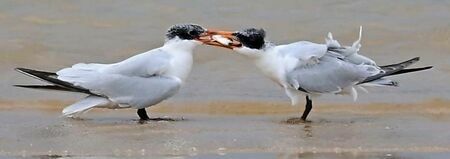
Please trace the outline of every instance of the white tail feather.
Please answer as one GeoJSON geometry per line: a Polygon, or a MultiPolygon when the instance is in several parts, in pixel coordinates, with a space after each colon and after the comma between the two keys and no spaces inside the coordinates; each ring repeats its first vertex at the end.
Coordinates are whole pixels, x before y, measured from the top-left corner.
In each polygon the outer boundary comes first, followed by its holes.
{"type": "Polygon", "coordinates": [[[353,98],[353,101],[356,101],[358,97],[358,94],[355,88],[353,87],[351,87],[351,94],[353,98]]]}
{"type": "Polygon", "coordinates": [[[347,87],[338,92],[337,94],[344,95],[351,95],[352,97],[353,101],[356,101],[358,97],[358,93],[357,91],[354,87],[350,86],[351,87],[347,87]]]}
{"type": "Polygon", "coordinates": [[[395,81],[394,81],[387,79],[382,78],[377,80],[376,80],[366,83],[359,85],[364,87],[368,86],[377,87],[384,86],[382,87],[389,86],[398,86],[398,83],[395,81]]]}
{"type": "Polygon", "coordinates": [[[84,112],[94,107],[99,106],[104,106],[109,104],[111,102],[107,99],[102,97],[94,96],[89,96],[85,98],[63,109],[62,114],[63,112],[63,116],[71,117],[76,114],[84,112]]]}
{"type": "Polygon", "coordinates": [[[357,88],[365,93],[369,93],[369,91],[365,88],[359,85],[357,85],[356,88],[357,88]]]}
{"type": "Polygon", "coordinates": [[[326,45],[330,48],[339,48],[341,49],[336,49],[335,52],[343,56],[345,56],[345,60],[352,63],[357,64],[364,64],[376,66],[376,65],[375,61],[371,60],[371,59],[357,53],[359,52],[361,47],[362,47],[361,43],[362,35],[362,26],[360,26],[359,34],[358,39],[354,42],[353,42],[352,46],[341,46],[337,40],[333,39],[332,33],[328,33],[328,35],[326,39],[326,45]]]}
{"type": "Polygon", "coordinates": [[[361,46],[361,42],[360,44],[362,36],[362,26],[360,26],[359,37],[354,43],[353,42],[352,48],[356,50],[356,52],[358,52],[361,46]]]}
{"type": "Polygon", "coordinates": [[[333,39],[333,36],[331,32],[329,32],[327,37],[326,40],[325,38],[327,47],[337,47],[335,48],[341,47],[341,46],[338,41],[333,39]]]}
{"type": "Polygon", "coordinates": [[[293,106],[298,104],[301,98],[301,93],[300,95],[299,91],[287,88],[285,88],[285,92],[287,95],[291,100],[291,105],[293,106]]]}

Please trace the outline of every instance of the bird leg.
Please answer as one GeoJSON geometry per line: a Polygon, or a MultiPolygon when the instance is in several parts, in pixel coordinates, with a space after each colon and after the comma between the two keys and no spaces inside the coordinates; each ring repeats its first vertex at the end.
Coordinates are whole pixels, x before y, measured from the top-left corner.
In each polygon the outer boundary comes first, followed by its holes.
{"type": "Polygon", "coordinates": [[[149,116],[148,116],[146,111],[145,108],[141,108],[143,109],[138,109],[137,112],[138,116],[139,116],[141,121],[150,120],[149,116]]]}
{"type": "Polygon", "coordinates": [[[149,118],[149,116],[148,116],[146,111],[145,108],[141,108],[143,109],[139,109],[138,108],[137,113],[140,118],[140,122],[149,121],[176,121],[176,119],[168,118],[149,118]]]}
{"type": "Polygon", "coordinates": [[[301,117],[302,120],[306,121],[306,119],[312,108],[312,101],[307,94],[306,98],[306,102],[305,109],[301,117]]]}
{"type": "Polygon", "coordinates": [[[307,123],[311,122],[307,120],[306,119],[312,108],[312,100],[308,97],[310,96],[306,96],[306,102],[305,109],[301,117],[302,118],[291,118],[287,120],[287,123],[290,124],[297,124],[303,123],[307,123]]]}

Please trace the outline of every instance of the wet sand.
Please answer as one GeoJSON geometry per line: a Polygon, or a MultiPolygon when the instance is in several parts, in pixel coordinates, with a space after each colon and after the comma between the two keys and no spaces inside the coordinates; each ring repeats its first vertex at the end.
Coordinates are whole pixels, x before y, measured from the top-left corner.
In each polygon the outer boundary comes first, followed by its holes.
{"type": "Polygon", "coordinates": [[[85,157],[100,158],[121,158],[125,157],[138,158],[152,157],[185,158],[342,158],[424,158],[446,158],[450,153],[450,124],[450,101],[435,100],[416,104],[379,104],[357,105],[317,105],[313,110],[308,123],[288,123],[287,120],[300,115],[300,107],[290,107],[288,103],[236,102],[195,103],[183,102],[171,102],[150,108],[150,115],[154,117],[164,117],[176,119],[178,121],[167,121],[139,123],[134,110],[111,110],[97,109],[84,114],[81,119],[59,118],[61,105],[68,102],[51,101],[12,103],[1,103],[0,112],[0,156],[10,156],[32,158],[56,157],[61,156],[69,158],[85,157]]]}
{"type": "Polygon", "coordinates": [[[449,158],[450,154],[450,84],[450,1],[404,0],[352,1],[348,0],[330,1],[303,1],[291,0],[279,1],[263,0],[258,2],[237,0],[217,1],[133,1],[99,0],[94,3],[90,1],[16,0],[1,0],[0,8],[0,158],[171,158],[410,158],[449,158]],[[381,65],[394,63],[420,55],[421,60],[416,66],[435,65],[432,70],[391,78],[400,82],[400,88],[369,88],[370,94],[360,93],[357,102],[352,102],[351,97],[326,95],[313,101],[315,105],[310,117],[311,123],[285,123],[288,119],[298,116],[303,107],[292,107],[284,93],[277,85],[261,75],[254,65],[228,50],[202,46],[196,50],[194,68],[186,84],[176,96],[150,109],[151,115],[172,117],[181,120],[173,122],[153,122],[138,124],[134,110],[93,110],[84,115],[82,120],[60,118],[60,111],[67,105],[84,96],[79,94],[55,92],[34,91],[12,87],[13,84],[40,83],[14,71],[14,67],[25,67],[53,71],[81,62],[113,63],[149,49],[162,46],[165,29],[174,24],[187,22],[198,23],[206,27],[232,30],[247,27],[261,27],[266,29],[269,40],[277,44],[306,40],[322,43],[327,32],[331,32],[342,44],[351,44],[357,37],[357,32],[360,25],[364,26],[361,54],[371,57],[381,65]]]}

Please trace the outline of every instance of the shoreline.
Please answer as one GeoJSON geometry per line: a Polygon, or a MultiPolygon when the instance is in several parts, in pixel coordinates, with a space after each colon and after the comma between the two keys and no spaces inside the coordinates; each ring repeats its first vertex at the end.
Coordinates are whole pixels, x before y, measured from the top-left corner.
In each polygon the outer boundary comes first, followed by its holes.
{"type": "MultiPolygon", "coordinates": [[[[272,102],[268,101],[225,101],[202,101],[198,102],[188,101],[166,101],[150,107],[149,106],[148,110],[155,113],[172,113],[201,114],[246,115],[259,115],[282,114],[286,114],[297,113],[303,110],[303,105],[291,106],[289,101],[283,102],[276,101],[272,102]]],[[[434,99],[429,99],[421,102],[411,103],[339,103],[335,104],[329,103],[319,103],[314,105],[313,110],[315,112],[331,113],[334,112],[345,112],[359,114],[381,114],[412,113],[437,115],[450,114],[450,101],[442,99],[436,98],[434,99]]],[[[0,111],[17,110],[27,108],[25,109],[48,111],[59,111],[61,110],[66,106],[76,101],[62,100],[42,100],[20,101],[12,101],[4,100],[0,102],[0,111]]],[[[95,111],[108,110],[106,109],[93,109],[95,111]]],[[[125,110],[133,110],[131,109],[122,109],[125,110]]]]}

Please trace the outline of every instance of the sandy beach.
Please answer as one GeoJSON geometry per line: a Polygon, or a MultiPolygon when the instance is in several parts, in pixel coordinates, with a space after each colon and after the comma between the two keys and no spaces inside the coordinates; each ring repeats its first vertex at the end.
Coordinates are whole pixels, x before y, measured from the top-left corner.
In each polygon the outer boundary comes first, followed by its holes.
{"type": "Polygon", "coordinates": [[[87,157],[98,158],[143,158],[147,157],[178,158],[339,158],[421,158],[428,156],[445,159],[450,150],[449,130],[450,112],[448,101],[435,100],[416,104],[379,104],[357,105],[318,105],[311,117],[312,123],[287,123],[288,119],[299,116],[300,108],[289,106],[285,103],[265,103],[251,102],[229,103],[224,102],[204,103],[167,103],[151,108],[151,116],[172,118],[178,121],[167,121],[139,123],[133,110],[93,110],[84,115],[82,119],[71,119],[59,118],[61,102],[47,101],[17,104],[12,107],[9,103],[0,107],[0,115],[2,123],[0,131],[2,147],[0,155],[7,157],[12,156],[30,158],[62,157],[67,158],[87,157]],[[30,109],[30,105],[37,106],[30,109]]]}
{"type": "Polygon", "coordinates": [[[0,3],[0,158],[159,158],[327,158],[373,158],[402,159],[440,158],[445,159],[450,157],[450,34],[450,1],[402,0],[393,2],[388,0],[372,1],[301,1],[289,0],[280,2],[265,0],[257,3],[236,0],[224,1],[120,1],[113,0],[85,1],[57,1],[5,0],[0,3]],[[399,88],[371,88],[368,93],[360,93],[357,101],[353,102],[352,97],[327,95],[317,98],[308,123],[288,123],[289,119],[299,116],[303,109],[303,103],[298,106],[292,106],[281,88],[262,75],[254,65],[232,51],[205,46],[196,49],[194,67],[188,80],[176,96],[149,109],[149,114],[154,117],[165,117],[178,119],[174,121],[138,123],[135,110],[111,110],[95,109],[83,115],[81,119],[69,119],[60,117],[62,108],[85,96],[73,93],[37,91],[12,87],[11,85],[41,83],[13,71],[15,67],[22,67],[53,71],[81,62],[112,63],[162,45],[166,29],[174,24],[187,22],[197,23],[209,28],[233,30],[249,27],[260,27],[266,29],[270,41],[280,44],[303,40],[323,43],[326,33],[331,32],[343,44],[350,45],[357,37],[359,26],[364,28],[361,53],[374,59],[379,65],[390,64],[420,56],[422,60],[414,66],[435,66],[430,70],[391,78],[400,82],[399,88]]]}

